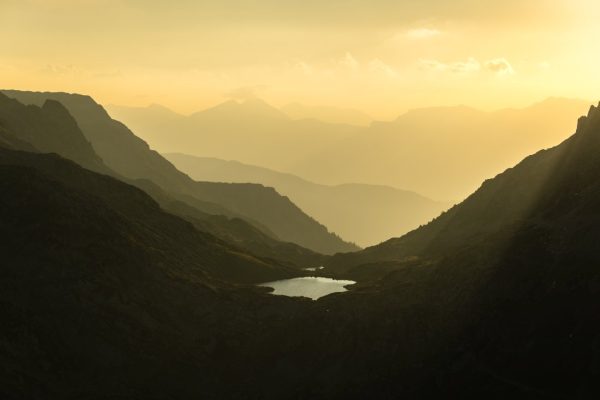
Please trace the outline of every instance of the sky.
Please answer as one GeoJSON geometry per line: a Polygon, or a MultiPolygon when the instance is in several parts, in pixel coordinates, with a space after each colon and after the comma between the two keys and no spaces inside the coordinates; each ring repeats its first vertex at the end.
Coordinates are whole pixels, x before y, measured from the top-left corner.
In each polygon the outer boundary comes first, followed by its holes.
{"type": "Polygon", "coordinates": [[[597,99],[600,82],[597,66],[600,62],[600,2],[593,0],[506,0],[502,1],[456,0],[452,1],[430,0],[411,1],[393,0],[217,0],[0,0],[0,78],[3,88],[75,92],[89,94],[102,103],[141,106],[158,103],[182,113],[190,113],[232,98],[260,97],[279,107],[291,102],[361,109],[378,119],[392,119],[406,110],[419,107],[464,104],[484,109],[524,106],[551,96],[597,99]]]}

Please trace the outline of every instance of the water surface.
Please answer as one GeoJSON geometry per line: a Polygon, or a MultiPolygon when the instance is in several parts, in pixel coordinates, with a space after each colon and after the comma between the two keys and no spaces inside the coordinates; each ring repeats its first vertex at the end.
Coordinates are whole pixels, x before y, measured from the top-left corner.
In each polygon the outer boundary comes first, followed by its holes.
{"type": "Polygon", "coordinates": [[[259,284],[259,286],[271,287],[275,290],[270,294],[279,295],[283,295],[291,297],[307,297],[315,300],[328,294],[348,291],[344,286],[350,285],[357,282],[346,280],[337,280],[321,277],[301,277],[276,281],[259,284]]]}

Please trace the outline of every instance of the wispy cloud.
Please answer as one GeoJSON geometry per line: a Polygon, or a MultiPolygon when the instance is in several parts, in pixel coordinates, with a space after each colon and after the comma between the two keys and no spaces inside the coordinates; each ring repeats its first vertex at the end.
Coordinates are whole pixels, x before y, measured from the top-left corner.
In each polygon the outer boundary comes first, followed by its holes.
{"type": "Polygon", "coordinates": [[[265,91],[268,87],[265,85],[254,85],[250,86],[245,86],[236,88],[224,94],[225,97],[236,100],[245,100],[258,98],[260,93],[265,91]]]}
{"type": "Polygon", "coordinates": [[[465,61],[458,61],[454,62],[446,63],[436,60],[420,60],[419,63],[420,68],[426,70],[431,70],[443,72],[462,73],[470,73],[480,71],[481,65],[479,61],[472,57],[470,57],[465,61]]]}
{"type": "Polygon", "coordinates": [[[486,70],[493,72],[498,75],[513,75],[515,72],[513,68],[509,62],[504,58],[498,58],[489,60],[484,63],[484,66],[486,70]]]}
{"type": "Polygon", "coordinates": [[[410,39],[419,40],[426,39],[434,37],[441,35],[442,32],[436,29],[428,28],[415,28],[417,29],[412,29],[406,32],[404,36],[410,39]]]}
{"type": "Polygon", "coordinates": [[[379,59],[373,59],[368,63],[368,67],[369,71],[378,74],[384,75],[391,78],[395,78],[398,74],[396,70],[390,66],[379,59]]]}
{"type": "Polygon", "coordinates": [[[40,69],[40,72],[47,74],[63,76],[68,75],[80,75],[84,73],[82,69],[70,64],[69,65],[47,64],[46,66],[40,69]]]}
{"type": "Polygon", "coordinates": [[[356,71],[360,68],[360,64],[356,59],[350,52],[346,52],[344,56],[339,60],[339,64],[343,67],[347,69],[352,71],[356,71]]]}
{"type": "Polygon", "coordinates": [[[481,62],[473,57],[469,57],[466,61],[446,62],[442,62],[438,60],[434,60],[428,59],[419,61],[419,67],[424,70],[429,70],[443,72],[448,72],[462,74],[475,73],[483,71],[488,71],[500,76],[505,75],[513,75],[515,71],[511,64],[504,58],[497,58],[481,62]]]}

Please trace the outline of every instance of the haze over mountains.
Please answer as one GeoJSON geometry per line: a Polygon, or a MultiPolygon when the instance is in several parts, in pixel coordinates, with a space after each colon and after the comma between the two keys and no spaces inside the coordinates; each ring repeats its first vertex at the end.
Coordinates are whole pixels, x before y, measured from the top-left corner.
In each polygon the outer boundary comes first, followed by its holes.
{"type": "Polygon", "coordinates": [[[358,110],[340,108],[328,106],[308,106],[295,102],[297,103],[290,103],[282,107],[281,110],[291,118],[296,120],[309,119],[314,119],[329,123],[354,125],[361,126],[368,126],[373,120],[373,118],[366,114],[358,110]]]}
{"type": "Polygon", "coordinates": [[[288,197],[304,211],[318,220],[343,237],[364,247],[376,244],[392,237],[398,237],[438,216],[440,212],[448,208],[449,204],[435,201],[411,192],[384,186],[357,184],[346,184],[333,186],[319,185],[290,174],[286,174],[260,167],[243,164],[236,161],[227,161],[211,158],[204,158],[174,153],[163,155],[178,168],[197,180],[216,182],[258,183],[275,188],[278,193],[288,197]]]}
{"type": "Polygon", "coordinates": [[[270,0],[0,0],[0,86],[0,118],[0,400],[550,400],[600,400],[600,119],[598,57],[600,2],[591,0],[423,1],[364,0],[292,1],[270,0]]]}
{"type": "Polygon", "coordinates": [[[314,119],[294,120],[281,111],[258,99],[250,99],[241,102],[230,100],[209,109],[197,112],[188,116],[180,116],[161,107],[135,108],[112,107],[108,109],[113,117],[122,121],[145,140],[155,149],[161,152],[185,152],[191,149],[200,149],[194,154],[225,159],[232,159],[251,164],[285,170],[282,166],[301,162],[307,155],[319,151],[325,146],[333,146],[340,140],[354,135],[361,128],[349,125],[325,123],[314,119]]]}
{"type": "Polygon", "coordinates": [[[242,185],[196,182],[181,172],[156,152],[152,151],[145,142],[137,137],[123,124],[110,118],[104,109],[88,96],[74,95],[63,93],[43,93],[12,91],[6,90],[2,93],[28,104],[44,105],[48,100],[61,101],[72,114],[84,134],[105,164],[115,172],[128,179],[149,181],[166,191],[172,199],[196,208],[205,214],[222,215],[229,217],[242,217],[273,238],[287,242],[293,242],[317,252],[331,254],[341,251],[351,251],[358,248],[328,232],[327,228],[305,214],[287,199],[280,196],[272,189],[257,185],[242,185]]]}
{"type": "Polygon", "coordinates": [[[242,103],[230,101],[214,108],[185,117],[155,107],[131,109],[114,107],[109,109],[112,114],[134,128],[137,133],[160,152],[173,152],[238,161],[294,174],[317,183],[333,185],[344,183],[364,183],[390,186],[412,191],[440,200],[460,200],[477,188],[479,182],[495,175],[537,149],[547,147],[565,138],[572,130],[572,121],[585,112],[588,103],[581,100],[550,98],[529,107],[486,112],[467,107],[441,107],[418,109],[407,112],[391,122],[374,122],[368,127],[349,126],[308,120],[292,121],[282,112],[256,99],[242,103]]]}
{"type": "MultiPolygon", "coordinates": [[[[43,103],[27,106],[0,94],[0,207],[3,266],[0,315],[7,324],[0,332],[0,393],[4,398],[59,397],[80,398],[245,398],[250,390],[258,398],[473,398],[570,398],[596,398],[600,393],[598,368],[600,261],[596,240],[600,235],[600,109],[594,107],[570,127],[577,132],[558,146],[540,151],[481,185],[480,189],[430,223],[407,234],[362,251],[322,258],[326,275],[359,281],[348,293],[328,295],[316,301],[267,295],[263,290],[245,284],[304,275],[298,266],[253,254],[200,228],[215,223],[219,229],[231,229],[230,220],[204,218],[201,207],[232,205],[230,190],[238,185],[200,185],[216,202],[207,204],[166,188],[171,178],[150,162],[143,168],[133,163],[128,171],[152,171],[163,184],[125,177],[111,169],[120,163],[116,147],[110,164],[95,152],[121,137],[135,138],[105,121],[99,106],[88,97],[45,93],[7,92],[24,101],[43,103]],[[38,146],[79,159],[89,170],[56,154],[39,153],[38,146]],[[97,110],[97,120],[84,111],[97,110]]],[[[266,200],[236,191],[236,196],[264,205],[266,200]]],[[[140,149],[137,157],[151,157],[140,149]]]]}

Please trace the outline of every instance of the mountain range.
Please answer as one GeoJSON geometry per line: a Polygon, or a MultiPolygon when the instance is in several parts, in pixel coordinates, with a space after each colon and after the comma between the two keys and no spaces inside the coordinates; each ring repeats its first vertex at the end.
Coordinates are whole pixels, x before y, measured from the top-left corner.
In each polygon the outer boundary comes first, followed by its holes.
{"type": "Polygon", "coordinates": [[[478,183],[495,175],[537,149],[550,146],[566,138],[574,120],[586,111],[588,101],[560,98],[550,98],[528,107],[487,112],[464,106],[423,108],[409,111],[390,122],[376,121],[367,126],[353,126],[327,123],[316,120],[292,120],[284,112],[257,99],[240,103],[233,101],[187,116],[181,116],[160,107],[136,108],[113,107],[109,109],[112,115],[134,128],[135,132],[161,152],[177,152],[191,155],[231,160],[294,174],[310,181],[322,184],[362,183],[395,187],[413,191],[429,197],[446,201],[460,200],[477,188],[478,183]]]}
{"type": "Polygon", "coordinates": [[[288,197],[304,211],[317,219],[345,238],[362,246],[367,246],[377,244],[392,237],[398,237],[437,216],[450,205],[426,198],[415,193],[384,186],[359,184],[347,184],[332,186],[315,184],[296,176],[238,162],[207,158],[196,157],[182,154],[173,153],[163,155],[178,168],[197,180],[216,182],[259,183],[276,189],[278,193],[288,197]]]}
{"type": "Polygon", "coordinates": [[[381,184],[410,189],[433,198],[460,200],[475,190],[480,182],[496,175],[538,149],[548,147],[567,138],[572,129],[573,121],[586,112],[589,103],[581,100],[558,98],[549,99],[525,108],[485,112],[465,106],[424,108],[409,111],[390,122],[376,122],[364,133],[342,141],[306,158],[303,162],[286,169],[308,179],[317,179],[329,183],[353,181],[381,184]]]}
{"type": "MultiPolygon", "coordinates": [[[[299,268],[249,252],[198,228],[205,221],[192,199],[185,203],[154,180],[128,177],[112,168],[119,165],[118,150],[107,161],[99,148],[110,149],[109,141],[95,143],[84,118],[64,103],[82,98],[53,94],[65,101],[39,100],[48,94],[22,94],[42,103],[28,106],[0,94],[0,248],[2,255],[0,282],[0,398],[144,398],[167,399],[276,398],[280,399],[415,398],[597,398],[600,394],[600,279],[598,243],[600,227],[600,108],[593,107],[571,127],[576,132],[554,148],[540,150],[485,182],[466,199],[427,224],[402,236],[357,252],[336,255],[323,259],[327,275],[357,281],[348,292],[329,295],[316,301],[272,295],[251,283],[305,275],[299,268]],[[170,200],[184,218],[160,206],[170,200]]],[[[212,196],[217,200],[226,199],[232,185],[212,196]]],[[[87,123],[101,126],[102,119],[87,123]]]]}
{"type": "Polygon", "coordinates": [[[356,246],[345,242],[303,212],[286,198],[279,195],[271,188],[248,184],[239,185],[218,183],[196,182],[180,171],[136,136],[123,124],[111,118],[101,106],[88,96],[63,93],[40,93],[3,90],[2,93],[23,103],[41,106],[49,100],[60,101],[72,115],[87,140],[107,167],[121,176],[133,180],[147,180],[157,185],[174,199],[192,206],[207,214],[222,215],[244,219],[269,236],[284,242],[292,242],[320,253],[331,254],[338,252],[357,250],[356,246]]]}
{"type": "Polygon", "coordinates": [[[313,119],[294,120],[282,111],[259,99],[251,99],[240,102],[231,99],[214,107],[185,116],[179,115],[161,106],[151,106],[146,108],[112,107],[108,108],[109,113],[115,118],[122,121],[159,152],[185,152],[193,148],[193,154],[225,159],[232,159],[251,164],[275,168],[279,166],[302,162],[308,154],[312,154],[328,146],[333,146],[340,140],[355,135],[360,128],[355,126],[340,124],[332,124],[313,119]]]}

